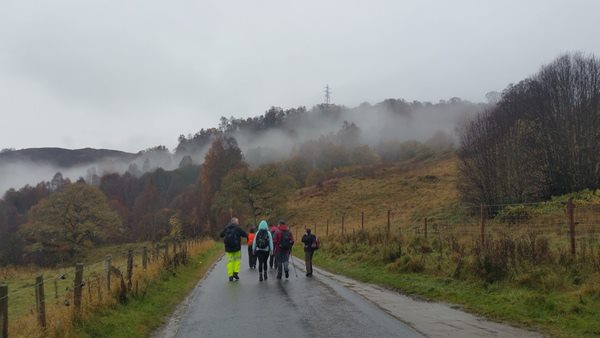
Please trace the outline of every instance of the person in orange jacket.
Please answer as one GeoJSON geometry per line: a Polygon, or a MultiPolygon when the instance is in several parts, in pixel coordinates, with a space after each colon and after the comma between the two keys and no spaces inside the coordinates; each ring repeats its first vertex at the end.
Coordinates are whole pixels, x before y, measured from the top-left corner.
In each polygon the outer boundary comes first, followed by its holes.
{"type": "Polygon", "coordinates": [[[248,249],[249,265],[250,269],[256,269],[257,256],[253,253],[252,247],[254,240],[255,234],[255,230],[254,226],[250,226],[247,242],[248,249]]]}

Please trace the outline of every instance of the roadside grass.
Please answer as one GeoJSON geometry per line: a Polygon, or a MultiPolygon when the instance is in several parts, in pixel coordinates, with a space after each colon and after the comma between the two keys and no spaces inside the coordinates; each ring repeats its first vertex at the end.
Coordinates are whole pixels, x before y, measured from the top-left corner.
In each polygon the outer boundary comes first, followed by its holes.
{"type": "Polygon", "coordinates": [[[93,311],[87,319],[80,323],[78,330],[82,337],[147,337],[155,329],[164,323],[165,317],[173,311],[177,304],[179,304],[192,289],[222,253],[222,248],[213,242],[204,252],[191,258],[189,264],[178,268],[175,276],[165,273],[158,279],[152,280],[147,286],[147,291],[145,297],[133,297],[126,305],[116,304],[112,306],[93,311]]]}
{"type": "Polygon", "coordinates": [[[466,281],[443,276],[435,276],[417,273],[398,273],[387,271],[383,263],[358,261],[350,257],[346,258],[330,254],[325,250],[321,250],[314,255],[314,264],[335,273],[343,274],[360,281],[386,286],[406,294],[422,297],[429,300],[444,301],[459,305],[467,311],[481,314],[490,319],[509,322],[521,326],[538,330],[544,333],[559,337],[591,337],[600,335],[600,293],[597,289],[591,293],[579,290],[561,291],[543,291],[519,286],[509,282],[501,282],[489,284],[474,280],[466,281]]]}
{"type": "MultiPolygon", "coordinates": [[[[47,303],[59,305],[69,298],[69,290],[73,288],[74,265],[64,264],[54,268],[33,266],[15,267],[0,267],[0,283],[8,284],[9,294],[9,319],[12,320],[35,311],[35,278],[40,275],[44,275],[44,289],[47,303]],[[54,284],[56,280],[56,289],[54,284]]],[[[151,243],[146,242],[102,246],[89,250],[78,257],[78,261],[84,263],[84,281],[100,276],[104,270],[104,259],[106,255],[112,255],[112,265],[125,272],[127,250],[139,251],[145,246],[152,248],[151,243]]],[[[134,266],[141,266],[141,255],[134,255],[134,266]]]]}
{"type": "Polygon", "coordinates": [[[173,270],[171,252],[166,257],[161,248],[160,257],[149,262],[146,272],[142,268],[142,247],[148,247],[148,258],[151,256],[152,243],[131,243],[94,248],[79,260],[85,263],[82,293],[81,319],[73,322],[73,291],[74,267],[70,265],[55,268],[25,267],[0,267],[0,283],[6,283],[9,287],[9,332],[11,337],[101,337],[142,336],[160,324],[162,319],[183,297],[211,265],[221,252],[212,240],[193,240],[186,245],[188,261],[188,265],[180,265],[173,270]],[[133,262],[132,289],[128,292],[126,305],[119,304],[119,278],[113,275],[111,292],[106,290],[104,270],[104,256],[110,254],[112,258],[112,266],[124,274],[127,268],[127,250],[133,250],[133,262]],[[35,276],[44,275],[45,303],[47,328],[43,333],[37,325],[37,315],[35,301],[35,276]],[[100,322],[103,327],[97,328],[94,322],[100,322]],[[112,329],[123,329],[126,334],[119,332],[112,329]],[[126,317],[126,322],[122,321],[120,317],[126,317]]]}
{"type": "Polygon", "coordinates": [[[479,206],[466,206],[460,203],[457,187],[458,170],[456,156],[427,162],[410,161],[391,166],[354,170],[348,176],[339,175],[318,185],[300,189],[289,205],[293,216],[289,222],[300,236],[305,226],[311,228],[321,239],[323,247],[315,256],[315,264],[333,272],[347,275],[362,281],[383,285],[413,295],[458,304],[468,311],[484,315],[489,318],[535,329],[559,337],[600,336],[600,191],[585,190],[554,198],[547,202],[522,205],[485,207],[485,245],[481,239],[479,206]],[[576,255],[570,253],[570,236],[565,205],[571,197],[575,201],[576,255]],[[391,210],[389,235],[387,233],[387,210],[391,210]],[[361,230],[361,211],[365,215],[364,231],[361,230]],[[424,231],[426,218],[428,227],[428,238],[424,231]],[[340,225],[344,217],[344,236],[340,225]]]}

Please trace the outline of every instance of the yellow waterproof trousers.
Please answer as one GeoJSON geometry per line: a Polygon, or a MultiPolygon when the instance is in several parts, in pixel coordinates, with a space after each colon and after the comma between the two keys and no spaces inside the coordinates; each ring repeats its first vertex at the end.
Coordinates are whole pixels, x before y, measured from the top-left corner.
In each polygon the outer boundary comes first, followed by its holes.
{"type": "Polygon", "coordinates": [[[229,277],[233,276],[234,273],[238,273],[240,269],[241,259],[241,249],[240,251],[232,252],[227,252],[227,272],[229,277]]]}

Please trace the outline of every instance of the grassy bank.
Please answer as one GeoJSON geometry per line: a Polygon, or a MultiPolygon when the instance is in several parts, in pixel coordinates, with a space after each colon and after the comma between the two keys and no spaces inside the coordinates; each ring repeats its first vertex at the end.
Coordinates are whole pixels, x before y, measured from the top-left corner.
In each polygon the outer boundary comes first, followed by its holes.
{"type": "Polygon", "coordinates": [[[554,198],[550,201],[520,205],[496,205],[474,206],[461,203],[457,189],[457,159],[450,157],[432,161],[411,161],[388,166],[362,168],[299,190],[289,206],[293,213],[291,222],[299,236],[307,225],[323,240],[323,248],[315,257],[315,263],[333,272],[344,274],[362,281],[383,285],[410,294],[462,305],[466,310],[561,337],[600,336],[600,201],[600,191],[581,191],[554,198]],[[567,201],[572,197],[573,201],[570,219],[567,201]],[[569,218],[574,226],[571,233],[569,218]]]}
{"type": "Polygon", "coordinates": [[[164,274],[159,278],[149,282],[145,296],[131,298],[126,305],[117,304],[95,311],[84,321],[79,325],[78,330],[82,337],[146,337],[164,322],[164,318],[174,310],[176,305],[180,303],[207,271],[215,261],[222,253],[222,248],[212,242],[203,252],[190,258],[189,265],[179,267],[175,274],[164,274]]]}
{"type": "Polygon", "coordinates": [[[325,250],[318,251],[314,259],[315,264],[330,271],[348,276],[361,281],[381,285],[398,290],[403,293],[420,296],[432,300],[439,300],[461,305],[467,311],[481,314],[488,318],[509,322],[516,325],[534,329],[558,337],[590,337],[600,336],[600,278],[596,282],[597,288],[553,291],[543,291],[519,286],[509,282],[485,283],[478,281],[467,281],[441,276],[435,276],[418,273],[406,273],[390,272],[383,263],[361,261],[351,256],[344,257],[325,250]]]}

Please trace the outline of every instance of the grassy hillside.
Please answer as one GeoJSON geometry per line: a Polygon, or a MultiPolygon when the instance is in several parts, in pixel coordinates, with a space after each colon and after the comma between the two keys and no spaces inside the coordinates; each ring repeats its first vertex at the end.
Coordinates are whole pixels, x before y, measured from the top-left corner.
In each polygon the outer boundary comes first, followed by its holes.
{"type": "Polygon", "coordinates": [[[535,329],[554,336],[567,337],[600,336],[600,239],[600,191],[581,191],[558,197],[546,202],[518,205],[467,206],[460,203],[456,187],[457,161],[455,156],[428,162],[411,162],[385,167],[347,169],[319,185],[300,190],[290,204],[293,214],[291,222],[301,234],[303,225],[311,226],[322,239],[323,246],[314,259],[322,267],[364,281],[383,285],[403,292],[462,305],[465,309],[495,319],[535,329]],[[575,241],[571,241],[567,203],[572,198],[574,202],[575,241]],[[391,212],[390,234],[386,236],[388,208],[391,212]],[[361,231],[361,211],[365,214],[365,232],[361,231]],[[481,217],[485,220],[482,242],[481,217]],[[342,215],[344,219],[344,235],[341,226],[342,215]],[[575,243],[575,252],[571,251],[571,243],[575,243]],[[425,217],[429,232],[425,233],[425,217]]]}
{"type": "Polygon", "coordinates": [[[364,212],[364,225],[366,229],[387,225],[387,209],[391,210],[391,223],[393,228],[408,226],[421,223],[424,217],[445,218],[455,214],[458,197],[456,186],[457,172],[457,161],[454,156],[437,161],[425,162],[412,161],[391,166],[383,166],[356,170],[346,176],[325,181],[321,186],[313,186],[300,190],[291,204],[293,215],[292,224],[312,226],[318,222],[318,231],[323,234],[328,219],[330,223],[330,233],[339,233],[341,229],[341,219],[343,214],[345,231],[359,230],[361,226],[361,212],[364,212]]]}

